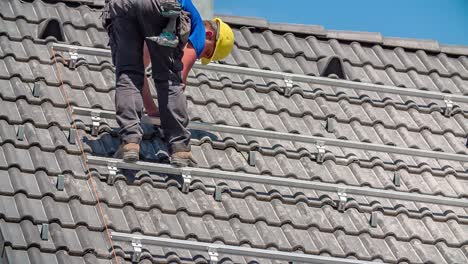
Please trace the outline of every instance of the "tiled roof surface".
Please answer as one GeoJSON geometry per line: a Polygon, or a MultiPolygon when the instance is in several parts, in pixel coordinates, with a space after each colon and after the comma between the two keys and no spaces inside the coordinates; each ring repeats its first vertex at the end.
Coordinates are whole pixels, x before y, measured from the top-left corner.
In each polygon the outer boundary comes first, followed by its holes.
{"type": "MultiPolygon", "coordinates": [[[[79,126],[86,154],[110,157],[119,145],[115,119],[102,119],[99,137],[92,137],[89,130],[90,116],[70,116],[51,51],[54,38],[39,39],[47,18],[55,18],[62,24],[65,43],[106,49],[107,37],[99,22],[100,11],[85,6],[73,7],[61,3],[52,5],[38,0],[31,3],[14,0],[0,1],[0,228],[1,260],[6,263],[110,263],[114,259],[89,177],[93,177],[105,220],[112,231],[227,244],[389,263],[468,263],[468,208],[429,204],[355,195],[351,196],[343,213],[336,210],[336,193],[230,181],[195,179],[188,194],[181,192],[179,182],[169,176],[139,172],[131,180],[119,173],[114,185],[107,184],[108,168],[92,167],[90,175],[86,172],[79,146],[67,140],[73,122],[79,126]],[[214,201],[211,186],[225,182],[231,190],[223,193],[221,202],[214,201]],[[61,192],[55,187],[58,175],[65,175],[65,188],[61,192]],[[371,212],[378,212],[378,227],[370,227],[369,222],[371,212]],[[49,238],[41,240],[41,226],[49,223],[49,238]],[[37,98],[32,92],[35,83],[41,90],[37,98]],[[25,138],[18,137],[17,131],[22,124],[25,138]]],[[[283,81],[194,69],[190,75],[187,90],[191,120],[252,128],[462,154],[467,155],[468,105],[461,102],[449,118],[441,114],[443,103],[425,99],[296,82],[290,98],[282,94],[283,81]],[[326,130],[326,119],[333,115],[337,122],[335,131],[331,133],[326,130]]],[[[333,56],[341,57],[348,80],[448,93],[468,96],[468,47],[440,46],[437,42],[388,38],[372,33],[330,31],[318,26],[272,24],[263,20],[239,17],[225,17],[235,30],[236,48],[224,64],[319,76],[319,60],[333,56]]],[[[194,130],[193,150],[200,167],[292,178],[464,199],[468,198],[468,163],[328,146],[324,163],[315,162],[315,145],[295,142],[194,130]],[[255,167],[248,164],[245,153],[259,147],[255,167]],[[396,171],[401,175],[401,186],[395,186],[393,178],[396,171]]],[[[114,111],[114,72],[108,57],[81,55],[75,70],[66,67],[67,54],[58,52],[57,60],[72,106],[114,111]]],[[[161,262],[205,263],[208,253],[146,246],[141,263],[161,262]]],[[[142,157],[149,161],[164,161],[166,148],[153,128],[145,126],[145,138],[142,144],[142,157]]],[[[278,263],[271,260],[234,256],[223,256],[219,263],[278,263]]],[[[120,263],[130,262],[129,243],[114,241],[120,263]]]]}

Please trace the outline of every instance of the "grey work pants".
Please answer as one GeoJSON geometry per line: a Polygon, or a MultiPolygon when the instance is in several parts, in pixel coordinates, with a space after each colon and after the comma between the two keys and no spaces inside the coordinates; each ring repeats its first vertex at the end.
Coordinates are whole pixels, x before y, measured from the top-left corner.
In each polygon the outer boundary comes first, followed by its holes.
{"type": "MultiPolygon", "coordinates": [[[[159,35],[169,20],[160,15],[160,0],[109,0],[103,14],[104,24],[109,34],[113,62],[116,68],[116,91],[115,98],[117,121],[120,127],[120,136],[123,143],[140,143],[142,136],[142,129],[140,125],[140,119],[144,108],[141,92],[144,80],[143,45],[146,37],[159,35]]],[[[171,153],[182,151],[189,151],[190,132],[185,128],[188,124],[187,103],[181,78],[183,47],[172,48],[160,46],[152,41],[146,41],[150,54],[152,66],[152,72],[158,96],[158,101],[162,128],[171,153]]]]}

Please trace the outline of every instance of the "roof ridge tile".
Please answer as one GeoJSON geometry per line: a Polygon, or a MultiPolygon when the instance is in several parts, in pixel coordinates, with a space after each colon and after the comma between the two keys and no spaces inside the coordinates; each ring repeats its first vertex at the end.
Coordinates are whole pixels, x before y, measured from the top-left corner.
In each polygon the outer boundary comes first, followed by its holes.
{"type": "Polygon", "coordinates": [[[440,48],[442,53],[446,53],[454,55],[459,55],[468,56],[468,46],[458,45],[440,45],[440,48]]]}
{"type": "Polygon", "coordinates": [[[388,46],[400,47],[404,48],[422,50],[426,50],[436,52],[441,52],[441,49],[438,42],[434,40],[418,39],[409,38],[393,37],[384,37],[383,41],[383,45],[388,46]]]}
{"type": "Polygon", "coordinates": [[[357,31],[335,30],[327,30],[327,38],[328,38],[351,41],[367,42],[374,43],[383,43],[383,38],[381,34],[377,32],[363,32],[357,31]]]}
{"type": "Polygon", "coordinates": [[[286,23],[269,23],[269,27],[271,30],[278,31],[283,31],[287,33],[294,33],[305,34],[310,35],[325,36],[327,35],[326,31],[323,26],[319,25],[298,24],[286,23]]]}
{"type": "Polygon", "coordinates": [[[313,25],[286,23],[270,22],[264,18],[240,16],[228,15],[217,15],[230,24],[242,26],[248,26],[271,30],[280,32],[289,33],[303,34],[342,40],[349,41],[355,41],[367,43],[374,43],[392,47],[400,47],[410,49],[426,50],[427,51],[448,53],[452,55],[457,55],[468,56],[468,45],[443,45],[435,40],[398,37],[385,37],[379,32],[352,31],[350,30],[328,30],[320,25],[313,25]]]}

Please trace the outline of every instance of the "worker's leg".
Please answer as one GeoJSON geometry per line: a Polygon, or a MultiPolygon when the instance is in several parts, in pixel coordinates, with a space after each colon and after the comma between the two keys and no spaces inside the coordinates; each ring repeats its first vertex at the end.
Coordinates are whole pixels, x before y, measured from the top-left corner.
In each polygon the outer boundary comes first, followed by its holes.
{"type": "Polygon", "coordinates": [[[113,0],[110,2],[111,22],[109,28],[110,44],[112,52],[113,62],[116,68],[116,91],[115,95],[116,113],[116,118],[120,128],[120,135],[123,144],[133,143],[139,144],[142,137],[142,130],[140,124],[140,120],[143,110],[143,104],[142,97],[140,92],[142,88],[144,75],[143,62],[143,43],[144,39],[137,20],[135,14],[134,6],[126,0],[113,0]]]}
{"type": "MultiPolygon", "coordinates": [[[[182,63],[181,59],[183,54],[181,45],[175,48],[171,48],[158,45],[151,41],[146,41],[151,56],[153,76],[158,95],[158,101],[162,127],[169,145],[169,149],[171,153],[190,151],[190,133],[186,128],[189,120],[187,110],[187,103],[183,88],[181,77],[182,63]]],[[[158,0],[151,0],[155,5],[148,7],[142,8],[142,12],[139,17],[143,28],[145,37],[150,36],[158,35],[167,22],[167,18],[157,15],[160,10],[158,10],[159,6],[158,0]]],[[[140,3],[147,3],[147,0],[140,3]]]]}
{"type": "MultiPolygon", "coordinates": [[[[160,117],[158,108],[155,103],[150,90],[149,85],[149,80],[145,75],[143,88],[142,91],[143,103],[147,114],[152,117],[160,117]]],[[[145,55],[144,58],[144,65],[150,65],[150,57],[145,55]]],[[[150,54],[145,43],[144,48],[144,54],[150,54]]]]}

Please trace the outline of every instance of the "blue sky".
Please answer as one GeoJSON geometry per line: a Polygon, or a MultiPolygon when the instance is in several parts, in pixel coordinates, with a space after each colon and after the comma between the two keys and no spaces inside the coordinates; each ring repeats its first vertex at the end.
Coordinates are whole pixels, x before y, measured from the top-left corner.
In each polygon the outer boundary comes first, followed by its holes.
{"type": "Polygon", "coordinates": [[[384,36],[438,40],[441,44],[451,44],[468,45],[468,0],[291,0],[287,1],[279,0],[215,0],[215,14],[261,17],[271,22],[279,22],[321,25],[328,29],[380,32],[384,36]]]}

